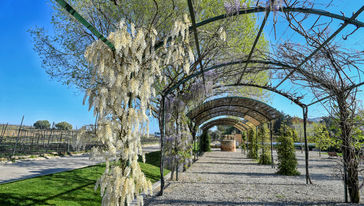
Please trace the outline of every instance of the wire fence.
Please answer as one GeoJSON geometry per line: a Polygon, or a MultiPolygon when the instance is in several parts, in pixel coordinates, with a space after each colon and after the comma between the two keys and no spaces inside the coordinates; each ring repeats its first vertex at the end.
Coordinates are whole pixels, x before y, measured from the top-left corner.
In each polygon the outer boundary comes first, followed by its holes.
{"type": "MultiPolygon", "coordinates": [[[[0,158],[5,158],[9,159],[18,156],[20,156],[50,154],[57,154],[59,155],[74,152],[85,152],[91,150],[92,147],[97,146],[102,147],[102,143],[95,138],[95,125],[86,125],[86,132],[90,134],[86,136],[86,140],[83,136],[82,143],[79,143],[77,139],[77,135],[81,130],[68,130],[46,129],[35,129],[34,127],[26,126],[10,125],[0,124],[0,158]]],[[[152,135],[148,137],[142,137],[141,141],[143,145],[152,144],[159,144],[159,137],[152,135]]]]}
{"type": "MultiPolygon", "coordinates": [[[[50,153],[54,153],[61,154],[73,152],[88,151],[94,146],[101,145],[98,141],[91,137],[94,135],[90,135],[90,138],[82,141],[85,143],[81,147],[77,146],[77,138],[78,130],[67,130],[45,129],[37,129],[30,127],[22,127],[4,125],[0,125],[0,158],[10,158],[15,156],[32,155],[38,155],[50,153]]],[[[92,132],[92,128],[88,130],[92,132]]]]}

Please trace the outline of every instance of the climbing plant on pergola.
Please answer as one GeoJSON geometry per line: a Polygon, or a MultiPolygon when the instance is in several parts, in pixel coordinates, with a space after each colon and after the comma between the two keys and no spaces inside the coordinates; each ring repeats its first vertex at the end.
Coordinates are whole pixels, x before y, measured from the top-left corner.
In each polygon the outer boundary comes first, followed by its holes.
{"type": "MultiPolygon", "coordinates": [[[[364,72],[356,66],[362,61],[362,54],[358,54],[357,58],[351,59],[342,58],[342,61],[335,61],[341,52],[331,41],[348,25],[353,25],[357,28],[353,32],[363,28],[364,23],[356,19],[364,9],[364,5],[350,17],[312,8],[296,7],[296,1],[290,2],[285,1],[285,5],[279,5],[273,0],[267,1],[267,7],[258,4],[252,7],[228,6],[226,14],[222,14],[196,23],[194,7],[192,0],[187,0],[192,25],[189,27],[189,31],[193,34],[197,59],[191,66],[195,68],[194,73],[180,76],[178,81],[166,86],[159,95],[161,96],[160,114],[161,120],[161,146],[162,152],[165,133],[165,101],[168,95],[184,84],[194,79],[199,78],[205,79],[206,72],[213,71],[222,71],[219,77],[228,75],[237,77],[236,82],[227,84],[221,83],[214,85],[214,89],[220,90],[243,87],[254,87],[273,92],[290,100],[302,108],[304,127],[306,165],[308,165],[308,154],[306,129],[308,108],[317,103],[328,100],[334,100],[338,105],[339,116],[343,142],[342,148],[344,156],[344,175],[345,201],[348,201],[347,192],[348,187],[351,202],[359,202],[359,192],[357,163],[354,156],[356,148],[352,148],[350,132],[352,125],[347,121],[351,114],[347,110],[351,107],[347,103],[347,99],[356,89],[364,84],[360,78],[353,78],[345,72],[343,67],[350,67],[355,69],[359,74],[364,72]],[[238,59],[231,59],[227,57],[225,62],[214,62],[206,67],[202,64],[208,60],[201,53],[198,28],[213,22],[236,16],[257,13],[265,14],[248,55],[238,59]],[[307,46],[303,46],[287,43],[269,53],[263,54],[255,49],[262,35],[270,14],[281,12],[287,21],[290,29],[302,36],[307,43],[307,46]],[[294,84],[309,86],[314,91],[324,91],[326,95],[315,93],[316,99],[308,103],[301,100],[305,97],[281,89],[281,85],[288,81],[294,84]],[[244,81],[244,77],[249,74],[256,74],[259,71],[269,71],[280,80],[277,84],[270,83],[262,85],[251,81],[244,81]],[[331,24],[326,22],[324,30],[315,30],[316,24],[323,16],[343,23],[336,30],[329,35],[326,28],[331,24]],[[333,83],[324,80],[330,80],[330,76],[321,76],[313,71],[318,71],[320,63],[327,63],[328,66],[323,69],[334,72],[333,83]],[[302,22],[306,19],[307,15],[316,15],[317,17],[311,28],[306,28],[302,22]],[[239,65],[242,69],[231,71],[224,69],[232,65],[239,65]],[[298,19],[295,13],[305,15],[302,19],[298,19]],[[290,49],[295,46],[299,49],[290,49]],[[340,78],[339,82],[334,78],[340,78]]],[[[115,47],[108,39],[103,36],[68,4],[63,0],[55,0],[100,39],[114,52],[115,47]]],[[[163,161],[161,161],[161,196],[163,192],[164,184],[163,173],[163,161]]],[[[160,47],[168,40],[156,42],[155,49],[160,47]]],[[[306,167],[306,183],[310,182],[308,172],[308,167],[306,167]]],[[[350,34],[344,38],[349,38],[350,34]]]]}

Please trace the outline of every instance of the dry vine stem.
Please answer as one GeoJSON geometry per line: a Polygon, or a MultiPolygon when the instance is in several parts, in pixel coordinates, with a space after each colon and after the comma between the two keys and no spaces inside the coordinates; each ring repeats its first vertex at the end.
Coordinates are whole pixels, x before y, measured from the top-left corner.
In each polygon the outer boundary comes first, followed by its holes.
{"type": "Polygon", "coordinates": [[[189,44],[189,36],[188,29],[191,24],[186,15],[182,21],[176,21],[169,36],[172,40],[156,51],[154,47],[158,31],[152,28],[148,30],[141,28],[134,28],[134,25],[127,25],[122,21],[118,29],[107,37],[115,47],[115,51],[110,50],[103,42],[99,40],[90,45],[85,52],[85,56],[93,70],[93,80],[97,86],[88,90],[85,99],[88,97],[89,108],[99,115],[96,135],[105,146],[101,148],[93,148],[94,155],[102,155],[106,160],[106,170],[97,183],[96,187],[100,185],[102,200],[102,205],[128,205],[137,196],[140,204],[144,204],[139,195],[142,191],[148,194],[152,193],[152,186],[150,181],[146,179],[138,164],[138,155],[142,155],[142,150],[140,138],[144,134],[148,135],[148,116],[150,99],[155,95],[153,84],[155,80],[162,81],[164,76],[160,74],[165,64],[171,64],[176,67],[183,65],[184,70],[187,74],[193,58],[193,54],[189,44]]]}

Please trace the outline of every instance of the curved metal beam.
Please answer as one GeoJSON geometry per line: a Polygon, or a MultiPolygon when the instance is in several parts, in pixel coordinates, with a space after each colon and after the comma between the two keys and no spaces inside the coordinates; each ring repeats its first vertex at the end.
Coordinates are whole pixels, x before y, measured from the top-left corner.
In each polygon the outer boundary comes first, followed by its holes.
{"type": "Polygon", "coordinates": [[[212,124],[218,125],[218,123],[224,122],[228,122],[238,125],[242,127],[244,127],[245,130],[248,130],[252,128],[252,127],[242,121],[236,119],[230,118],[219,118],[221,119],[216,119],[209,122],[207,122],[203,125],[200,127],[203,128],[207,126],[205,125],[212,124]]]}
{"type": "MultiPolygon", "coordinates": [[[[342,15],[331,13],[323,10],[317,9],[303,8],[283,7],[283,8],[278,11],[281,12],[296,12],[303,13],[320,15],[340,20],[347,22],[354,25],[358,27],[364,27],[364,22],[362,22],[358,20],[352,20],[349,18],[342,15]]],[[[239,12],[234,14],[228,15],[225,14],[213,17],[202,21],[196,24],[196,28],[210,23],[216,21],[224,19],[233,15],[233,16],[247,14],[255,13],[264,12],[267,10],[265,7],[251,7],[253,8],[240,9],[239,12]]]]}
{"type": "MultiPolygon", "coordinates": [[[[269,121],[273,119],[268,118],[265,114],[264,114],[259,111],[258,111],[253,108],[247,106],[235,104],[230,105],[228,104],[224,105],[226,104],[222,105],[216,106],[215,107],[208,109],[202,111],[192,117],[191,116],[191,120],[195,119],[197,118],[205,112],[208,112],[215,109],[222,107],[239,107],[244,108],[249,110],[244,114],[249,113],[249,111],[252,111],[257,113],[262,116],[267,120],[269,121]]],[[[238,110],[225,110],[228,111],[240,111],[238,110]]],[[[258,119],[252,118],[260,122],[262,121],[257,120],[258,119]]],[[[249,116],[251,116],[250,114],[249,116]]]]}
{"type": "MultiPolygon", "coordinates": [[[[209,70],[214,70],[219,68],[228,66],[233,65],[249,63],[263,64],[266,65],[273,65],[287,68],[288,69],[295,69],[295,67],[290,65],[284,64],[280,62],[276,62],[264,60],[248,60],[250,61],[243,59],[245,60],[241,60],[226,62],[214,65],[208,68],[204,69],[204,72],[211,71],[209,70]]],[[[169,93],[177,88],[184,83],[185,83],[191,79],[202,74],[202,71],[198,71],[196,72],[191,74],[180,80],[172,86],[168,88],[165,89],[162,93],[165,95],[169,94],[169,93]]]]}
{"type": "MultiPolygon", "coordinates": [[[[246,118],[246,116],[253,119],[260,124],[261,124],[260,122],[249,115],[245,114],[241,112],[233,111],[229,111],[225,113],[221,114],[220,115],[220,111],[216,111],[218,112],[214,112],[207,115],[204,115],[200,120],[196,122],[196,126],[198,126],[211,119],[214,118],[221,116],[233,116],[241,118],[246,118]]],[[[250,121],[246,122],[249,123],[250,123],[256,126],[258,126],[257,125],[250,121]]]]}
{"type": "Polygon", "coordinates": [[[215,122],[212,124],[208,124],[207,126],[203,127],[200,128],[203,130],[207,130],[215,126],[220,125],[228,125],[233,127],[237,129],[242,132],[244,131],[248,131],[247,130],[245,127],[241,127],[241,125],[237,125],[236,123],[232,122],[225,121],[223,122],[216,122],[215,124],[215,122]]]}
{"type": "MultiPolygon", "coordinates": [[[[273,88],[272,87],[259,85],[250,84],[238,83],[240,84],[224,85],[222,86],[247,86],[260,88],[271,91],[280,95],[290,100],[295,103],[301,107],[306,105],[304,103],[300,102],[300,98],[295,97],[273,88]]],[[[175,84],[171,87],[166,89],[162,92],[164,95],[168,94],[172,91],[188,81],[202,74],[201,70],[191,74],[182,79],[175,84]]],[[[239,64],[243,64],[249,62],[246,60],[237,60],[239,61],[235,61],[227,62],[215,65],[208,68],[204,69],[204,73],[205,72],[227,66],[239,64]]],[[[263,60],[250,60],[249,63],[255,63],[267,65],[273,65],[278,66],[285,67],[289,69],[295,69],[295,67],[279,62],[275,62],[263,60]]]]}
{"type": "Polygon", "coordinates": [[[112,51],[115,51],[115,48],[113,44],[105,37],[92,25],[87,21],[75,10],[65,1],[63,0],[56,0],[57,3],[63,8],[71,15],[80,23],[82,24],[90,31],[99,39],[105,43],[112,51]]]}
{"type": "MultiPolygon", "coordinates": [[[[271,87],[267,85],[260,85],[245,83],[238,83],[240,84],[235,84],[223,85],[223,87],[243,86],[254,87],[264,89],[270,91],[271,91],[280,95],[290,100],[296,104],[301,107],[305,107],[307,105],[301,102],[300,101],[300,97],[294,97],[275,88],[271,87]]],[[[214,87],[217,88],[219,87],[214,87]]]]}

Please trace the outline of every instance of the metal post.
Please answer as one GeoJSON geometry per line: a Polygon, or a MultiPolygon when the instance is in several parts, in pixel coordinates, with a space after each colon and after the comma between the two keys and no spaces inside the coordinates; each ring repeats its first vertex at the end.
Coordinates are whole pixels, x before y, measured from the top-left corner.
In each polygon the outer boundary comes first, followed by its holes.
{"type": "Polygon", "coordinates": [[[312,184],[312,182],[309,175],[309,168],[308,164],[309,154],[308,148],[307,135],[307,118],[308,110],[307,106],[304,106],[302,107],[303,111],[303,122],[304,130],[305,148],[305,158],[306,176],[306,184],[312,184]]]}
{"type": "Polygon", "coordinates": [[[270,121],[269,124],[270,132],[270,136],[271,150],[271,160],[272,168],[274,168],[274,164],[273,151],[273,139],[272,124],[273,126],[272,121],[270,121]]]}
{"type": "Polygon", "coordinates": [[[255,143],[256,141],[256,157],[254,158],[258,159],[259,155],[258,154],[258,127],[256,126],[255,143]]]}
{"type": "MultiPolygon", "coordinates": [[[[343,164],[344,168],[343,167],[344,171],[344,195],[345,203],[348,203],[348,193],[347,178],[348,180],[347,171],[346,157],[346,153],[345,155],[346,152],[343,152],[343,160],[344,160],[343,162],[344,166],[343,164]]],[[[346,141],[348,140],[343,140],[346,141]]]]}
{"type": "MultiPolygon", "coordinates": [[[[261,142],[262,150],[261,148],[262,154],[263,156],[265,151],[264,144],[264,140],[265,136],[263,135],[265,135],[262,131],[261,136],[261,142]]],[[[264,131],[264,125],[262,126],[263,128],[264,131]]]]}
{"type": "Polygon", "coordinates": [[[163,152],[164,152],[163,148],[164,144],[165,128],[165,96],[162,95],[161,106],[161,113],[162,117],[161,126],[160,145],[161,152],[160,153],[160,187],[160,191],[158,195],[161,196],[163,195],[164,185],[164,169],[163,152]]]}

